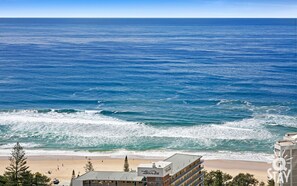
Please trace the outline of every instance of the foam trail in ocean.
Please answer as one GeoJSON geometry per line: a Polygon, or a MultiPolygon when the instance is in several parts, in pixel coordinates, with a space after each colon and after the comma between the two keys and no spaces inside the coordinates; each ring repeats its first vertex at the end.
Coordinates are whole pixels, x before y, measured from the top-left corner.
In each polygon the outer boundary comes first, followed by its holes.
{"type": "Polygon", "coordinates": [[[40,113],[34,110],[30,111],[0,112],[0,121],[1,125],[8,126],[10,131],[6,136],[16,136],[29,137],[33,135],[36,136],[41,136],[49,134],[67,137],[72,136],[90,138],[114,138],[155,137],[201,139],[232,139],[236,140],[241,139],[267,139],[271,137],[271,134],[265,130],[257,118],[246,119],[236,122],[228,122],[224,124],[201,125],[191,126],[182,126],[160,127],[141,123],[129,122],[102,115],[95,111],[89,112],[62,113],[54,112],[40,113]]]}
{"type": "MultiPolygon", "coordinates": [[[[33,143],[23,143],[20,145],[24,148],[33,148],[41,146],[39,145],[41,144],[33,143]]],[[[13,143],[6,143],[8,144],[0,145],[0,149],[11,149],[17,144],[13,143]]]]}
{"type": "MultiPolygon", "coordinates": [[[[261,141],[267,141],[273,144],[276,137],[268,130],[267,126],[278,124],[294,127],[297,120],[294,116],[273,115],[269,114],[265,115],[256,115],[251,118],[220,124],[215,124],[187,126],[158,126],[140,123],[126,121],[102,115],[98,110],[82,111],[74,110],[70,111],[52,110],[41,111],[35,110],[16,110],[14,111],[6,111],[0,112],[0,127],[3,131],[0,136],[1,140],[0,147],[1,151],[0,155],[7,155],[15,142],[19,140],[25,141],[24,146],[31,155],[49,154],[64,154],[77,155],[88,154],[85,150],[98,151],[90,154],[97,155],[120,156],[125,152],[137,156],[143,156],[148,152],[155,152],[154,156],[158,157],[165,152],[180,152],[203,153],[212,159],[227,159],[230,157],[237,159],[249,159],[245,156],[250,152],[233,152],[233,157],[231,151],[225,150],[226,146],[220,147],[226,143],[232,146],[242,143],[247,146],[254,145],[261,141]],[[217,157],[211,152],[216,150],[217,157]],[[204,152],[206,149],[211,150],[210,152],[204,152]],[[140,151],[144,151],[143,155],[140,151]]],[[[253,160],[265,161],[269,155],[261,152],[252,152],[257,154],[253,160]]]]}

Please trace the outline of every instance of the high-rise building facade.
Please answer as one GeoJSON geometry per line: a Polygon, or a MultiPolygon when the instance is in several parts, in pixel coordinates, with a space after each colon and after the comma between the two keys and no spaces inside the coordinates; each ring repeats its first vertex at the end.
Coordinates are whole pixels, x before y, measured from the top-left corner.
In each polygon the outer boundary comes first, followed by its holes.
{"type": "Polygon", "coordinates": [[[271,176],[272,176],[276,183],[276,185],[283,186],[296,186],[297,184],[297,133],[287,133],[282,140],[277,141],[274,146],[275,158],[273,162],[273,167],[272,171],[270,171],[271,176]]]}

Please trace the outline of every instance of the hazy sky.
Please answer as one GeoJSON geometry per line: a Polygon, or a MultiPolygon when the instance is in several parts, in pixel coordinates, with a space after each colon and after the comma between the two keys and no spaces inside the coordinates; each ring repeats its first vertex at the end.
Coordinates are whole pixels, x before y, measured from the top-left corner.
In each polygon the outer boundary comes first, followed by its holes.
{"type": "Polygon", "coordinates": [[[297,17],[297,0],[0,0],[0,17],[281,17],[297,17]]]}

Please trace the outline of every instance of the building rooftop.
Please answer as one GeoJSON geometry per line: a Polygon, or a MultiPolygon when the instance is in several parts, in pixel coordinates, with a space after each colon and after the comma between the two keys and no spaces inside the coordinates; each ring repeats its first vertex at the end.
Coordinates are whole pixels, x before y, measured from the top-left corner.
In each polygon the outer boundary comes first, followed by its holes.
{"type": "Polygon", "coordinates": [[[172,162],[173,167],[172,168],[172,174],[175,174],[181,170],[188,165],[196,161],[197,160],[202,158],[202,156],[186,154],[181,154],[177,153],[168,158],[163,161],[168,162],[172,162]]]}
{"type": "Polygon", "coordinates": [[[288,136],[297,135],[297,132],[288,132],[290,133],[286,133],[285,136],[288,136]]]}
{"type": "MultiPolygon", "coordinates": [[[[137,167],[140,168],[145,168],[143,169],[150,168],[155,168],[162,169],[164,173],[162,174],[160,173],[161,176],[166,173],[171,175],[175,174],[180,171],[187,166],[196,161],[202,158],[202,156],[186,154],[175,154],[170,157],[164,160],[149,164],[142,164],[137,167]],[[171,168],[167,170],[166,170],[169,166],[171,168]]],[[[91,171],[76,178],[75,180],[81,180],[79,181],[90,180],[96,180],[115,181],[142,181],[144,177],[142,176],[138,176],[138,172],[130,172],[110,171],[91,171]]]]}
{"type": "Polygon", "coordinates": [[[141,164],[137,167],[150,168],[164,168],[169,165],[171,164],[171,162],[161,161],[157,161],[159,162],[155,162],[147,164],[141,164]]]}
{"type": "Polygon", "coordinates": [[[284,139],[287,140],[294,140],[294,142],[297,138],[297,133],[296,132],[294,133],[289,133],[285,134],[284,139]]]}
{"type": "Polygon", "coordinates": [[[139,176],[137,176],[137,172],[128,172],[110,171],[91,171],[75,179],[78,180],[98,180],[123,181],[140,181],[144,178],[143,177],[139,176]]]}
{"type": "Polygon", "coordinates": [[[279,140],[279,142],[278,140],[276,144],[282,146],[296,146],[297,143],[295,141],[287,140],[279,140]]]}
{"type": "Polygon", "coordinates": [[[284,138],[283,139],[276,142],[276,145],[283,146],[281,147],[292,146],[297,146],[297,134],[296,132],[294,133],[289,133],[285,134],[284,138]]]}

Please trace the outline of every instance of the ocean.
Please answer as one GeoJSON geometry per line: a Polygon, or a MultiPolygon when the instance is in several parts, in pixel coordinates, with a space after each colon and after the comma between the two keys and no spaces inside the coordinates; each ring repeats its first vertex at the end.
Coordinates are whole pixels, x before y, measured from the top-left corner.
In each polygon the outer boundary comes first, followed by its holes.
{"type": "Polygon", "coordinates": [[[7,155],[18,140],[29,154],[68,154],[119,155],[130,154],[148,156],[177,152],[187,152],[201,154],[208,158],[223,158],[258,160],[265,160],[273,154],[273,144],[287,132],[297,132],[297,19],[67,19],[1,18],[0,23],[0,155],[7,155]]]}

